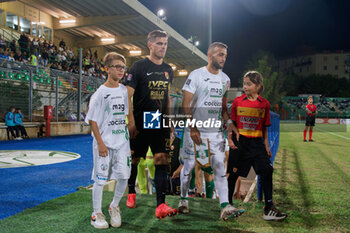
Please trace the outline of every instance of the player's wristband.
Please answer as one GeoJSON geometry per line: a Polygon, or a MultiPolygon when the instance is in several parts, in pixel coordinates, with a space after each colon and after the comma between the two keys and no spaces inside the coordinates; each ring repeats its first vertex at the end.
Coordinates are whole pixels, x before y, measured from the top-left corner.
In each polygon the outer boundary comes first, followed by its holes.
{"type": "Polygon", "coordinates": [[[229,125],[233,123],[231,119],[230,118],[227,122],[226,121],[227,125],[229,125]]]}

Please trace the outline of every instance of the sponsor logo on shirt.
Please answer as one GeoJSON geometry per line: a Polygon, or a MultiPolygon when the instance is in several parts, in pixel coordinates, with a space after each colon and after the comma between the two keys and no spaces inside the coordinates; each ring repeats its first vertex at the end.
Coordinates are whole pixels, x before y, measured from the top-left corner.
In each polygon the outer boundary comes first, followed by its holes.
{"type": "Polygon", "coordinates": [[[126,121],[124,120],[116,120],[112,121],[109,121],[108,126],[118,125],[122,125],[126,124],[126,121]]]}
{"type": "Polygon", "coordinates": [[[119,111],[124,112],[125,108],[125,105],[123,104],[116,104],[112,106],[112,109],[115,110],[121,110],[119,111]]]}
{"type": "Polygon", "coordinates": [[[244,123],[253,124],[257,124],[255,125],[259,124],[259,118],[250,117],[246,117],[242,116],[240,119],[240,122],[244,123]]]}
{"type": "Polygon", "coordinates": [[[205,101],[204,104],[204,106],[210,106],[221,107],[222,105],[222,103],[220,102],[213,102],[215,101],[211,102],[205,101]]]}
{"type": "Polygon", "coordinates": [[[106,99],[111,95],[109,94],[105,96],[104,99],[106,99]]]}
{"type": "Polygon", "coordinates": [[[132,79],[132,74],[129,74],[127,77],[127,81],[131,81],[132,79]]]}
{"type": "Polygon", "coordinates": [[[144,122],[143,127],[145,129],[160,129],[161,123],[160,118],[161,114],[158,109],[155,113],[155,111],[149,112],[144,112],[143,118],[144,122]]]}
{"type": "Polygon", "coordinates": [[[153,88],[168,88],[168,86],[169,82],[167,81],[149,81],[148,87],[153,88]]]}
{"type": "Polygon", "coordinates": [[[125,134],[125,130],[121,129],[117,129],[119,130],[112,130],[112,135],[125,134]]]}
{"type": "Polygon", "coordinates": [[[186,84],[186,85],[190,85],[191,81],[191,79],[187,79],[186,84]]]}
{"type": "Polygon", "coordinates": [[[168,72],[164,72],[165,78],[168,79],[169,79],[169,73],[168,72]]]}

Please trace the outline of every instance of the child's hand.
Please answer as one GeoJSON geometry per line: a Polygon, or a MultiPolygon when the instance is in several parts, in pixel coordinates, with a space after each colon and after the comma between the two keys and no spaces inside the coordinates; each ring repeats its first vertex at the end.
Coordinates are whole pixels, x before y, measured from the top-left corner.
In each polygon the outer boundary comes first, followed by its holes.
{"type": "Polygon", "coordinates": [[[238,147],[236,146],[231,138],[228,138],[228,143],[230,148],[233,149],[238,149],[238,147]]]}
{"type": "Polygon", "coordinates": [[[107,157],[108,155],[108,150],[104,143],[103,143],[99,145],[98,146],[99,156],[103,157],[107,157]]]}
{"type": "Polygon", "coordinates": [[[196,182],[195,180],[197,190],[201,188],[202,186],[201,180],[200,179],[196,179],[196,182]]]}
{"type": "Polygon", "coordinates": [[[177,171],[177,170],[173,173],[172,178],[173,179],[178,178],[180,175],[180,171],[182,170],[177,171]]]}
{"type": "Polygon", "coordinates": [[[238,191],[234,193],[234,199],[241,199],[241,193],[238,191]]]}
{"type": "Polygon", "coordinates": [[[267,153],[270,159],[272,156],[272,154],[270,149],[269,146],[265,146],[266,148],[267,153]]]}

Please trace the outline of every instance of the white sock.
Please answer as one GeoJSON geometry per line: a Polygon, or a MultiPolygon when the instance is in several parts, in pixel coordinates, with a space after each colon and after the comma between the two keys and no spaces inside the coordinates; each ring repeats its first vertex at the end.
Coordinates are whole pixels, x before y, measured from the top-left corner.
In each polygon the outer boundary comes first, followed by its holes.
{"type": "Polygon", "coordinates": [[[226,176],[226,172],[224,162],[224,157],[219,156],[215,155],[216,156],[212,156],[212,163],[211,163],[214,173],[214,180],[215,188],[219,197],[220,204],[229,202],[228,197],[228,185],[226,176]]]}
{"type": "Polygon", "coordinates": [[[94,213],[102,213],[101,204],[102,206],[102,201],[103,189],[104,185],[98,184],[96,182],[93,184],[92,195],[93,205],[94,213]]]}
{"type": "Polygon", "coordinates": [[[128,183],[128,179],[119,179],[116,184],[114,196],[113,200],[111,204],[112,207],[116,207],[118,206],[121,199],[126,189],[127,183],[128,183]]]}
{"type": "Polygon", "coordinates": [[[184,159],[184,164],[180,174],[181,188],[181,197],[187,198],[188,197],[188,193],[189,183],[191,179],[192,175],[192,169],[194,168],[195,164],[195,160],[193,159],[184,159]]]}

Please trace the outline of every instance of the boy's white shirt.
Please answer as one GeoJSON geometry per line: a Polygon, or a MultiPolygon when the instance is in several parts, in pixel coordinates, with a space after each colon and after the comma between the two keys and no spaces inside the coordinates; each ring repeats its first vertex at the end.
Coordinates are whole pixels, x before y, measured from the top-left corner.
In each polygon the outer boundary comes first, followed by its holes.
{"type": "MultiPolygon", "coordinates": [[[[92,96],[90,100],[88,113],[84,121],[89,124],[90,120],[96,122],[103,141],[106,146],[111,149],[117,149],[124,143],[129,141],[129,133],[126,124],[126,116],[129,110],[128,101],[128,97],[127,88],[123,85],[119,83],[119,87],[115,88],[111,88],[101,85],[98,89],[92,96]]],[[[93,134],[92,132],[95,141],[96,140],[93,134]]]]}

